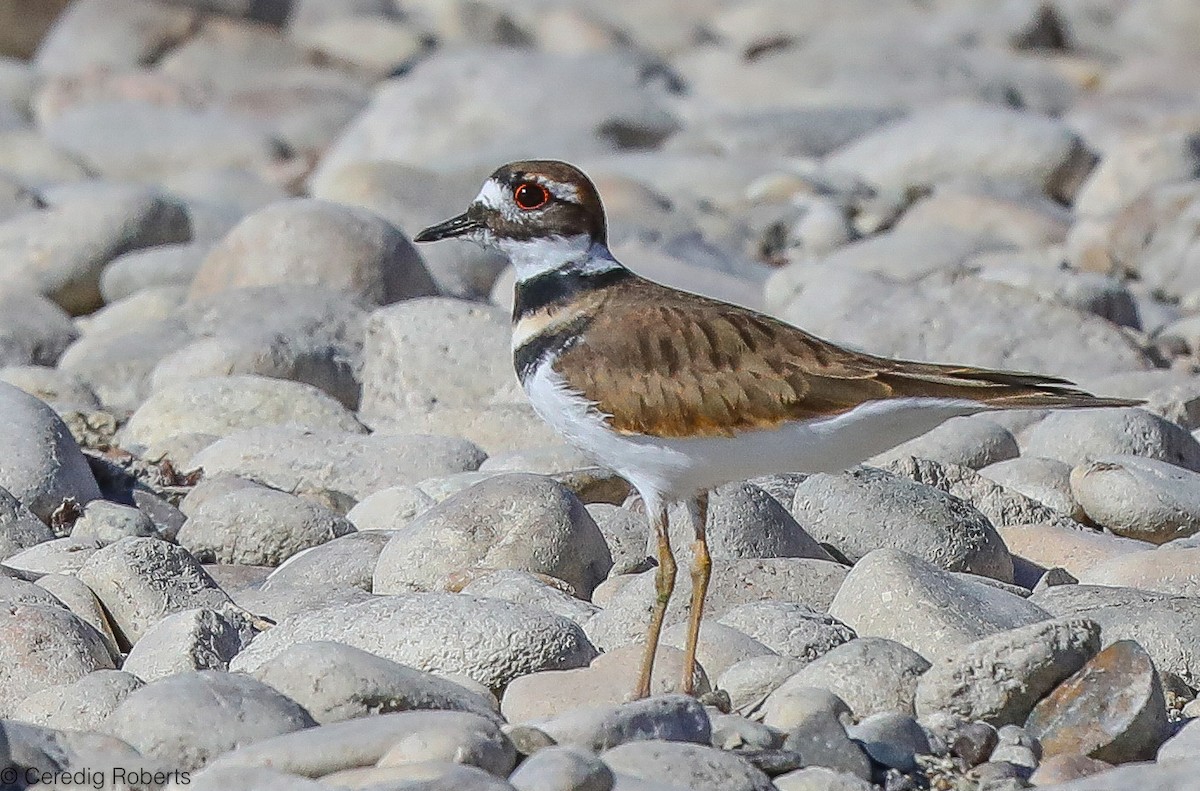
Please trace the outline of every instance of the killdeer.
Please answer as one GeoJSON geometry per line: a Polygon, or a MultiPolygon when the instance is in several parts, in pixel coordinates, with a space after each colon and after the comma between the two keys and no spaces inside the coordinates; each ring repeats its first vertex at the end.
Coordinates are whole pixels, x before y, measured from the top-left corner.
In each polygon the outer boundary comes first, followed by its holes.
{"type": "Polygon", "coordinates": [[[618,263],[606,245],[606,217],[596,188],[581,170],[560,161],[520,161],[496,169],[465,213],[419,232],[417,243],[461,236],[505,253],[516,270],[512,346],[515,369],[535,411],[570,443],[628,480],[641,496],[657,539],[656,593],[635,697],[648,696],[658,638],[677,574],[666,521],[670,503],[684,502],[694,531],[691,602],[682,689],[692,692],[696,645],[711,566],[705,535],[707,491],[720,485],[774,472],[840,472],[955,417],[989,410],[1130,406],[1139,402],[1094,397],[1062,379],[1025,373],[893,360],[845,349],[767,315],[648,281],[618,263]]]}

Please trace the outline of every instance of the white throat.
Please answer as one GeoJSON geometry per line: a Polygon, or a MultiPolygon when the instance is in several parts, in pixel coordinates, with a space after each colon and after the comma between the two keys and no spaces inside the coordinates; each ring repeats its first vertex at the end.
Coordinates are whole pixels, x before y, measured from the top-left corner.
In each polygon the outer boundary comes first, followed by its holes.
{"type": "Polygon", "coordinates": [[[569,236],[542,237],[523,240],[507,239],[495,239],[495,244],[508,258],[515,268],[517,281],[525,281],[558,269],[571,268],[584,275],[621,267],[604,244],[595,243],[587,233],[569,236]]]}

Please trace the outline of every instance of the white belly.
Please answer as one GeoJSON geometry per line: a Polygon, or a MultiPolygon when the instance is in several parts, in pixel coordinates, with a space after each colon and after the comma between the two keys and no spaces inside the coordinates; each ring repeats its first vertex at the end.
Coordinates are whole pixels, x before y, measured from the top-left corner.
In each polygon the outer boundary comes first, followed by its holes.
{"type": "Polygon", "coordinates": [[[775,429],[746,431],[732,437],[670,438],[623,434],[613,431],[593,403],[569,388],[549,364],[543,364],[526,382],[526,391],[536,412],[571,444],[628,480],[646,498],[657,497],[669,501],[683,499],[699,491],[761,475],[786,472],[839,472],[926,432],[950,418],[986,410],[978,402],[936,399],[895,399],[870,402],[838,416],[820,420],[791,422],[775,429]]]}

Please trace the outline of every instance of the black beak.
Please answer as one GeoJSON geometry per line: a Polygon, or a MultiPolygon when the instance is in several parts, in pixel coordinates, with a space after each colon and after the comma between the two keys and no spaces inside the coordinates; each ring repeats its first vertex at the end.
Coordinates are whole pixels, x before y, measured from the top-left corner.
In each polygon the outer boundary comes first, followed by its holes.
{"type": "Polygon", "coordinates": [[[479,221],[468,213],[464,213],[443,222],[424,229],[414,237],[414,242],[429,242],[461,236],[477,230],[482,227],[479,221]]]}

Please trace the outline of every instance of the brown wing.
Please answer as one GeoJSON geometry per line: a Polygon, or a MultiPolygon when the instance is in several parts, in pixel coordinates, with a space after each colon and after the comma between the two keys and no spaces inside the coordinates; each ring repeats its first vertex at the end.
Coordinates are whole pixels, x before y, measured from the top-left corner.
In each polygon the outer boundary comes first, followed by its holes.
{"type": "Polygon", "coordinates": [[[1075,389],[1065,380],[1020,373],[889,360],[844,349],[762,314],[643,281],[611,288],[587,328],[586,339],[561,354],[556,368],[571,385],[596,402],[616,431],[666,437],[731,435],[739,431],[774,427],[786,421],[816,419],[842,413],[870,400],[906,397],[967,399],[1000,408],[1132,405],[1137,402],[1098,399],[1075,389]]]}

